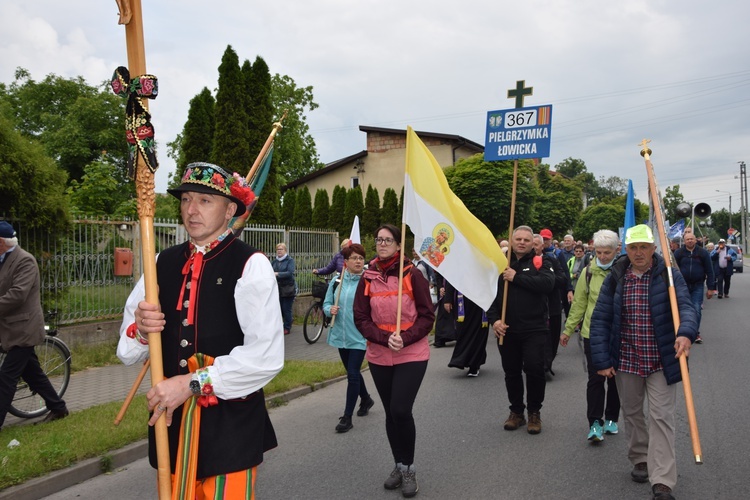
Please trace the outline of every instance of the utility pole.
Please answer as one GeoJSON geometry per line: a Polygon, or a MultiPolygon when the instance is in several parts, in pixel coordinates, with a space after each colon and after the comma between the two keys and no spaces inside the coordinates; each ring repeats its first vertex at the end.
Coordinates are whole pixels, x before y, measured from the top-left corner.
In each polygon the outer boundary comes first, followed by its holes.
{"type": "Polygon", "coordinates": [[[740,169],[741,193],[740,197],[742,204],[742,231],[743,251],[748,252],[747,244],[748,240],[748,214],[747,216],[748,206],[747,181],[746,170],[746,165],[744,161],[739,161],[740,169]]]}

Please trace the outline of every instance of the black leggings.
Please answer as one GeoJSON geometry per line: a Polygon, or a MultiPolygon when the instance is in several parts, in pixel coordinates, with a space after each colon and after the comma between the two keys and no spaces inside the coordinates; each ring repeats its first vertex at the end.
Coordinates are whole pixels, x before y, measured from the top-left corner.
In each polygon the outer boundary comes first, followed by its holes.
{"type": "Polygon", "coordinates": [[[377,365],[370,363],[370,371],[377,390],[382,402],[386,416],[386,432],[395,462],[411,466],[414,462],[416,431],[412,411],[415,400],[425,374],[428,362],[426,361],[411,362],[390,366],[377,365]]]}

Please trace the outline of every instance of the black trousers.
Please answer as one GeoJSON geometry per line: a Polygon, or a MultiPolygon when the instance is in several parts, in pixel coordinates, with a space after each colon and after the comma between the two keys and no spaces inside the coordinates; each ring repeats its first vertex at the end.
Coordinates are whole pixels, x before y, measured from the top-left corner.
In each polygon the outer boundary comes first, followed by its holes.
{"type": "Polygon", "coordinates": [[[377,365],[370,362],[370,371],[384,408],[386,417],[386,432],[395,462],[410,466],[414,463],[416,432],[412,409],[427,368],[427,361],[416,361],[390,366],[377,365]]]}
{"type": "Polygon", "coordinates": [[[530,413],[535,413],[540,411],[544,399],[546,386],[544,367],[545,346],[549,336],[548,330],[533,332],[519,332],[509,333],[505,336],[503,345],[498,345],[505,374],[505,383],[512,412],[522,414],[527,406],[530,413]],[[524,383],[523,374],[526,375],[526,394],[527,405],[524,405],[524,383]]]}
{"type": "Polygon", "coordinates": [[[593,425],[594,421],[597,420],[603,425],[603,415],[606,420],[618,421],[620,410],[620,402],[615,377],[609,378],[598,374],[592,363],[591,354],[590,339],[584,337],[584,351],[586,358],[588,374],[588,378],[586,394],[587,402],[587,415],[589,426],[593,425]]]}
{"type": "Polygon", "coordinates": [[[558,352],[560,337],[562,330],[562,313],[549,316],[549,334],[545,348],[545,371],[551,371],[554,360],[558,352]]]}
{"type": "Polygon", "coordinates": [[[33,347],[13,347],[8,353],[0,369],[0,428],[4,422],[7,413],[16,391],[18,380],[22,377],[32,390],[41,396],[44,400],[48,409],[55,412],[65,411],[66,403],[59,397],[41,368],[33,347]]]}

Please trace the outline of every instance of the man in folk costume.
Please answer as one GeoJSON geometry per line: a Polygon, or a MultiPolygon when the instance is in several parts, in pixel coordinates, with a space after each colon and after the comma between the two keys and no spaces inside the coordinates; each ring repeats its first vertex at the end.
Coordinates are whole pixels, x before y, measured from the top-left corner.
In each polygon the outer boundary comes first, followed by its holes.
{"type": "Polygon", "coordinates": [[[180,200],[180,211],[190,241],[161,251],[157,263],[159,305],[144,302],[144,279],[140,280],[127,300],[117,355],[126,364],[141,362],[148,357],[148,333],[162,332],[164,379],[147,393],[149,411],[153,412],[149,421],[150,462],[157,467],[153,426],[163,412],[166,416],[173,481],[173,492],[179,498],[244,498],[253,494],[257,465],[263,461],[263,452],[277,446],[276,437],[265,407],[263,388],[284,366],[284,345],[277,284],[271,265],[265,255],[235,237],[228,225],[231,219],[244,213],[255,195],[238,174],[230,175],[220,167],[206,163],[189,164],[180,186],[167,191],[180,200]]]}

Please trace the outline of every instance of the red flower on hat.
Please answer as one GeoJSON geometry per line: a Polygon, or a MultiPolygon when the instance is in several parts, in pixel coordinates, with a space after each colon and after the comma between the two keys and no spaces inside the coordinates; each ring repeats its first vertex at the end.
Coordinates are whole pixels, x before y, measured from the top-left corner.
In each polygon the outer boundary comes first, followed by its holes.
{"type": "Polygon", "coordinates": [[[245,206],[249,206],[255,198],[255,194],[253,192],[250,188],[246,186],[242,186],[239,182],[234,182],[230,187],[230,191],[232,195],[237,198],[244,203],[245,206]]]}
{"type": "Polygon", "coordinates": [[[140,80],[141,90],[141,94],[146,96],[151,95],[154,91],[154,87],[155,87],[153,79],[145,78],[141,77],[140,80]]]}
{"type": "Polygon", "coordinates": [[[225,181],[224,177],[220,174],[218,173],[214,173],[211,180],[212,184],[213,184],[223,189],[225,189],[225,181]]]}

